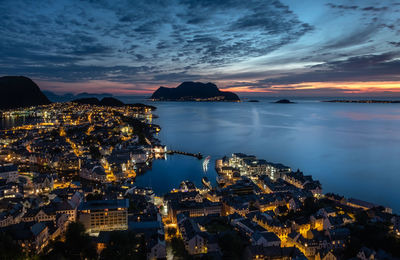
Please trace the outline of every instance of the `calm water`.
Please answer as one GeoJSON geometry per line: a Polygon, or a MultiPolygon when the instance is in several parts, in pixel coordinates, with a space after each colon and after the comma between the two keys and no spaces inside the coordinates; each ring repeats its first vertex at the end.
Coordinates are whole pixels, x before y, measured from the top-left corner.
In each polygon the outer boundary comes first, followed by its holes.
{"type": "Polygon", "coordinates": [[[212,103],[166,102],[152,103],[158,107],[156,113],[160,117],[154,121],[162,126],[159,137],[168,148],[190,152],[200,152],[204,155],[211,155],[211,160],[208,172],[204,174],[201,161],[190,157],[175,155],[171,156],[165,161],[159,160],[154,162],[152,170],[137,178],[137,184],[145,186],[152,186],[157,194],[162,194],[175,187],[183,180],[191,180],[201,186],[201,177],[206,176],[211,180],[215,180],[214,160],[237,151],[252,154],[269,161],[282,163],[295,169],[299,168],[322,182],[324,192],[333,192],[370,201],[392,207],[396,212],[400,211],[400,104],[360,104],[324,103],[313,101],[300,101],[296,104],[272,104],[263,99],[260,103],[212,103]]]}
{"type": "Polygon", "coordinates": [[[7,129],[9,129],[16,126],[20,126],[22,125],[35,123],[41,121],[37,118],[26,116],[17,116],[15,117],[0,117],[0,130],[7,129]]]}

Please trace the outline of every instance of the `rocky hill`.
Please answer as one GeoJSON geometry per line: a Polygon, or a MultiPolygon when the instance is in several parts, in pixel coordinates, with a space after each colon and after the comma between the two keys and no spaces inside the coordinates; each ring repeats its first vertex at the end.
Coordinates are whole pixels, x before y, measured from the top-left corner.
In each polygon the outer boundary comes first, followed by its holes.
{"type": "Polygon", "coordinates": [[[49,104],[51,103],[48,98],[44,95],[38,86],[30,79],[26,77],[20,76],[5,76],[0,78],[0,109],[7,109],[32,106],[49,104]]]}
{"type": "Polygon", "coordinates": [[[220,91],[216,85],[212,83],[190,82],[183,82],[177,88],[172,88],[160,87],[152,94],[151,99],[158,101],[240,101],[239,97],[235,93],[229,92],[220,91]]]}

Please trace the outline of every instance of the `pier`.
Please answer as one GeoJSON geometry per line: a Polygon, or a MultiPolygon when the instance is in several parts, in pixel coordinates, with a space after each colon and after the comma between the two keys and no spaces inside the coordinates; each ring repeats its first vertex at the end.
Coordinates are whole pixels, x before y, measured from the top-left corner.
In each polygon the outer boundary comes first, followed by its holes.
{"type": "Polygon", "coordinates": [[[203,157],[204,156],[200,153],[190,153],[181,151],[173,150],[169,150],[165,153],[170,154],[179,154],[189,156],[195,157],[199,159],[200,161],[203,157]]]}

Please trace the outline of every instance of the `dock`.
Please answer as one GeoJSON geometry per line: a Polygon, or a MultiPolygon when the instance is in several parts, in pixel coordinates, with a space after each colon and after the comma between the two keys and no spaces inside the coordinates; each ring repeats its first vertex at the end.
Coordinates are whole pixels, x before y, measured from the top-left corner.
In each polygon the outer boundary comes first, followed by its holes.
{"type": "Polygon", "coordinates": [[[170,154],[179,154],[189,156],[195,157],[199,159],[200,161],[203,157],[203,156],[200,152],[196,154],[197,153],[190,153],[181,151],[173,150],[169,150],[165,153],[170,154]]]}

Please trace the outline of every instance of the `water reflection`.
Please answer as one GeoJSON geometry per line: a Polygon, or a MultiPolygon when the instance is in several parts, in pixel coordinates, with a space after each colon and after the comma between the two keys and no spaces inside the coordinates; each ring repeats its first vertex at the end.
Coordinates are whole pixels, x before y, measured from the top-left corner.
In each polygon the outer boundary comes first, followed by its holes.
{"type": "MultiPolygon", "coordinates": [[[[212,156],[207,177],[211,180],[215,180],[214,160],[237,151],[252,154],[270,161],[283,163],[295,169],[299,168],[321,181],[325,192],[334,192],[363,199],[393,207],[396,211],[400,211],[400,191],[397,187],[400,182],[400,144],[400,127],[399,106],[392,104],[353,104],[306,102],[299,101],[295,104],[286,105],[272,104],[266,101],[256,103],[218,103],[162,102],[154,104],[159,108],[156,112],[160,117],[154,121],[163,127],[159,137],[169,148],[212,156]]],[[[160,195],[179,185],[180,181],[188,179],[200,186],[203,175],[202,162],[194,158],[175,155],[168,157],[168,161],[155,161],[152,170],[139,177],[137,181],[140,185],[152,185],[160,195]]]]}

